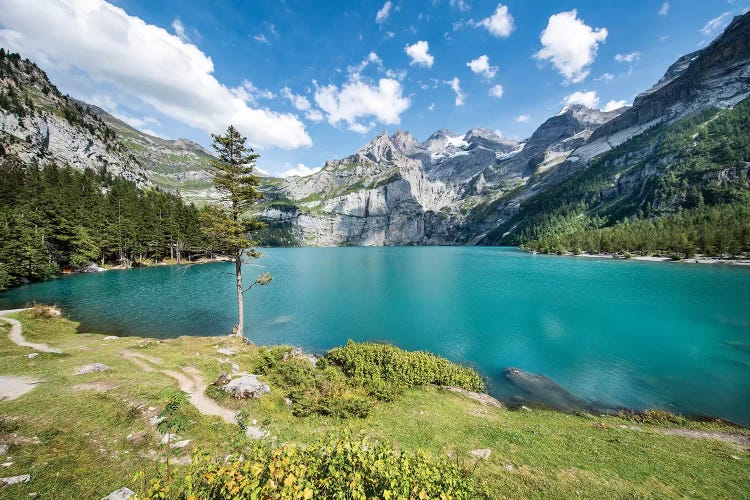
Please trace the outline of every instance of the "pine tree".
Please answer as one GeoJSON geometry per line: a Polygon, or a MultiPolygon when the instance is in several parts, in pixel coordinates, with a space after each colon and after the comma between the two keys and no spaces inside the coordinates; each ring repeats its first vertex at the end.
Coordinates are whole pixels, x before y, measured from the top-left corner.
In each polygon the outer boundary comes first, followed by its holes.
{"type": "MultiPolygon", "coordinates": [[[[248,239],[247,234],[262,227],[262,223],[244,215],[262,196],[257,188],[259,183],[258,178],[252,174],[258,155],[245,145],[246,139],[231,124],[224,135],[213,135],[213,146],[219,158],[212,161],[213,183],[221,195],[222,208],[205,211],[206,221],[205,234],[217,241],[223,251],[233,259],[235,268],[238,314],[238,322],[233,333],[243,339],[244,333],[243,283],[241,266],[243,254],[253,259],[260,257],[260,253],[253,248],[257,243],[248,239]]],[[[270,284],[272,278],[266,273],[259,276],[248,288],[258,285],[262,286],[270,284]]]]}

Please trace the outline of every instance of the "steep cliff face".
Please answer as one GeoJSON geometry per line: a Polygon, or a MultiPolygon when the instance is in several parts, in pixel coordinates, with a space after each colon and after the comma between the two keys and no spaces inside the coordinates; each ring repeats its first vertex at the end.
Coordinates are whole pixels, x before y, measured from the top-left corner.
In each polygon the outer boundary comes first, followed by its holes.
{"type": "Polygon", "coordinates": [[[177,191],[190,200],[210,202],[216,198],[207,169],[212,156],[199,145],[185,139],[165,140],[139,131],[99,108],[61,94],[40,68],[30,61],[15,54],[3,54],[0,63],[0,145],[5,153],[16,155],[24,161],[45,164],[67,165],[81,170],[106,168],[113,175],[120,176],[144,186],[156,186],[171,191],[177,191]]]}
{"type": "Polygon", "coordinates": [[[4,153],[13,154],[28,162],[66,164],[79,169],[91,168],[96,169],[104,167],[111,173],[143,185],[152,184],[147,173],[129,151],[120,144],[114,132],[102,120],[87,112],[86,108],[76,101],[62,94],[49,81],[45,73],[32,63],[15,55],[4,55],[0,62],[0,145],[4,153]]]}

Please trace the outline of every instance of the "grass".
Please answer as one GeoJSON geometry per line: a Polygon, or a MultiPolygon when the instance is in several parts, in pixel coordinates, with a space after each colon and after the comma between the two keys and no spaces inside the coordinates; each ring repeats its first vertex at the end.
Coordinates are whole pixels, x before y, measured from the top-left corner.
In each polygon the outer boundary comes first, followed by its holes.
{"type": "MultiPolygon", "coordinates": [[[[400,450],[424,449],[436,456],[450,454],[473,469],[478,490],[490,498],[740,498],[750,492],[750,453],[719,441],[661,435],[656,428],[686,426],[694,429],[749,433],[720,423],[683,422],[679,419],[656,419],[659,426],[612,416],[575,416],[535,408],[529,412],[485,407],[461,395],[432,386],[407,389],[396,402],[376,404],[367,418],[342,420],[323,416],[294,417],[285,402],[283,391],[273,387],[271,393],[256,401],[239,401],[219,396],[221,405],[244,410],[271,434],[276,443],[307,443],[328,435],[348,431],[388,442],[400,450]],[[475,463],[467,452],[480,447],[493,451],[488,460],[475,463]]],[[[17,314],[28,340],[48,343],[65,351],[63,355],[43,354],[28,360],[29,349],[19,347],[7,340],[8,325],[0,322],[0,375],[31,375],[43,381],[33,391],[13,401],[0,401],[0,443],[10,443],[10,466],[0,469],[2,477],[31,473],[30,483],[0,489],[0,498],[24,498],[35,492],[42,498],[100,498],[125,485],[140,492],[143,480],[132,478],[140,470],[148,477],[156,475],[164,449],[147,417],[159,412],[167,400],[166,389],[176,388],[176,382],[159,371],[145,373],[118,354],[124,348],[163,360],[158,368],[177,369],[191,365],[201,371],[208,382],[229,368],[215,348],[230,347],[238,352],[230,358],[246,371],[257,364],[258,350],[232,339],[185,337],[161,342],[131,337],[104,342],[103,335],[81,331],[77,323],[63,319],[34,319],[26,313],[17,314]],[[95,361],[110,365],[114,370],[86,375],[74,375],[75,368],[95,361]],[[73,388],[77,384],[96,381],[117,386],[104,393],[73,388]],[[147,438],[141,443],[128,442],[127,435],[143,432],[147,438]]],[[[183,409],[189,425],[181,435],[220,458],[226,455],[229,442],[237,439],[237,428],[216,418],[202,416],[189,404],[183,409]]]]}

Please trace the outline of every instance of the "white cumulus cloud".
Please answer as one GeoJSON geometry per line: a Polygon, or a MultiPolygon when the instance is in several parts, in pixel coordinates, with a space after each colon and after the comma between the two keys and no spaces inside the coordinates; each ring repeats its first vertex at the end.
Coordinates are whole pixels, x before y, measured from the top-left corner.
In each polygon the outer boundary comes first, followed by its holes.
{"type": "Polygon", "coordinates": [[[526,114],[522,114],[516,117],[516,122],[521,123],[528,123],[530,120],[530,115],[526,114]]]}
{"type": "Polygon", "coordinates": [[[316,103],[326,114],[328,122],[335,126],[344,121],[350,130],[360,133],[366,133],[372,127],[361,124],[360,120],[364,118],[372,118],[384,124],[400,124],[400,114],[410,106],[410,101],[408,97],[403,96],[403,90],[399,81],[389,78],[381,78],[376,84],[366,81],[358,74],[353,74],[341,87],[331,84],[323,86],[316,86],[314,97],[316,103]]]}
{"type": "Polygon", "coordinates": [[[311,109],[307,111],[306,110],[305,117],[308,119],[314,122],[320,122],[324,119],[324,115],[323,114],[320,110],[315,109],[311,109]]]}
{"type": "Polygon", "coordinates": [[[289,100],[296,109],[300,111],[306,111],[310,109],[311,105],[307,97],[302,95],[294,94],[289,87],[284,87],[280,92],[282,96],[289,100]]]}
{"type": "Polygon", "coordinates": [[[474,73],[481,75],[488,80],[494,78],[497,72],[498,68],[497,66],[490,66],[489,61],[489,57],[486,55],[482,55],[477,58],[471,61],[466,64],[474,73]]]}
{"type": "Polygon", "coordinates": [[[198,48],[161,28],[147,23],[138,17],[128,15],[123,9],[101,0],[78,1],[68,0],[37,0],[30,2],[23,0],[3,0],[0,12],[0,44],[38,61],[44,61],[59,68],[82,71],[96,82],[112,85],[119,92],[135,97],[164,115],[193,127],[213,133],[221,132],[232,123],[257,147],[275,146],[285,148],[294,148],[313,144],[303,124],[295,115],[254,108],[237,92],[219,82],[214,76],[213,61],[198,48]]]}
{"type": "Polygon", "coordinates": [[[506,38],[511,34],[514,28],[514,20],[509,12],[508,7],[502,4],[498,4],[494,13],[490,16],[474,24],[476,26],[480,26],[486,28],[493,36],[506,38]]]}
{"type": "Polygon", "coordinates": [[[429,54],[429,45],[427,41],[420,40],[411,45],[407,45],[404,49],[407,55],[409,55],[411,59],[410,65],[417,65],[431,68],[434,62],[434,57],[429,54]]]}
{"type": "Polygon", "coordinates": [[[562,101],[565,107],[578,104],[583,105],[589,108],[597,108],[599,101],[596,91],[577,91],[565,97],[562,101]]]}
{"type": "Polygon", "coordinates": [[[602,111],[606,112],[613,111],[628,105],[628,102],[624,100],[611,100],[606,103],[602,109],[602,111]]]}
{"type": "Polygon", "coordinates": [[[460,86],[460,81],[457,76],[450,80],[442,82],[451,87],[455,94],[455,106],[463,106],[465,99],[465,95],[462,90],[460,86]]]}
{"type": "Polygon", "coordinates": [[[386,21],[390,14],[392,7],[392,3],[390,0],[385,2],[383,6],[377,11],[376,16],[376,23],[381,24],[386,21]]]}
{"type": "Polygon", "coordinates": [[[504,90],[502,85],[501,84],[497,84],[490,88],[489,95],[497,98],[501,98],[503,94],[504,90]]]}
{"type": "Polygon", "coordinates": [[[290,168],[289,164],[284,165],[286,169],[279,174],[280,177],[301,176],[308,176],[313,174],[321,170],[321,167],[311,168],[307,166],[303,163],[298,163],[296,167],[290,168]]]}
{"type": "Polygon", "coordinates": [[[545,29],[542,33],[540,39],[543,47],[534,56],[541,61],[551,62],[564,77],[566,83],[577,83],[583,81],[589,74],[591,64],[595,61],[598,49],[598,44],[605,41],[608,33],[605,28],[593,29],[577,17],[577,10],[562,12],[551,16],[545,29]]]}

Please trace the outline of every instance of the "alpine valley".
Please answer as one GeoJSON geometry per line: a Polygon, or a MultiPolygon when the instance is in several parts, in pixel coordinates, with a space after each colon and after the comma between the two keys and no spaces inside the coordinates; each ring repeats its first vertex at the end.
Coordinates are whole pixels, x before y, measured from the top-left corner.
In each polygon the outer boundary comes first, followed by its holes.
{"type": "MultiPolygon", "coordinates": [[[[750,13],[736,17],[719,37],[702,50],[680,57],[654,86],[640,94],[631,105],[607,113],[580,105],[567,106],[543,123],[528,139],[518,142],[506,139],[487,129],[477,127],[462,134],[440,129],[421,142],[408,132],[381,133],[349,157],[330,160],[317,172],[306,177],[260,178],[264,197],[256,212],[269,226],[258,234],[263,244],[289,246],[386,245],[528,245],[536,249],[579,247],[584,236],[634,221],[658,221],[676,217],[686,211],[699,211],[699,217],[714,217],[705,211],[717,206],[747,211],[750,167],[750,61],[750,13]]],[[[62,95],[33,62],[7,56],[0,78],[0,144],[4,155],[15,155],[25,162],[107,170],[141,185],[181,194],[187,200],[203,204],[216,201],[207,167],[212,154],[188,139],[164,140],[137,130],[99,108],[62,95]]]]}

